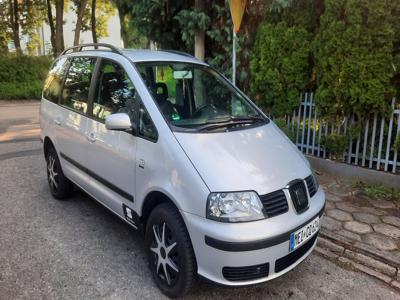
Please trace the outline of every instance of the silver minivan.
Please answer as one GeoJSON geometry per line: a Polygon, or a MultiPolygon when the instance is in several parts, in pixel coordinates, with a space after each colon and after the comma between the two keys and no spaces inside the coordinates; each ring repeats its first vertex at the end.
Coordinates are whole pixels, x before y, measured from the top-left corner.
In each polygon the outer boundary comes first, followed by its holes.
{"type": "Polygon", "coordinates": [[[41,134],[47,166],[47,175],[51,194],[57,199],[66,199],[77,186],[136,229],[144,234],[150,267],[155,282],[162,292],[170,297],[182,296],[200,278],[227,286],[242,286],[271,280],[291,270],[310,254],[315,245],[325,204],[325,197],[307,161],[294,145],[261,110],[223,76],[205,63],[187,54],[174,51],[158,51],[121,49],[105,44],[85,44],[66,50],[55,61],[45,82],[40,111],[41,134]]]}

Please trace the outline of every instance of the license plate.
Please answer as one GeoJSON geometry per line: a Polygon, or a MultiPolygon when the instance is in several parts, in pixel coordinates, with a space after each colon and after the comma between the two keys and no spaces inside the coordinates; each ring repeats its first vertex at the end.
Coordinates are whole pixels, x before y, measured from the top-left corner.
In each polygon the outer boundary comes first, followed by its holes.
{"type": "Polygon", "coordinates": [[[319,228],[319,216],[314,219],[306,225],[298,230],[290,234],[290,252],[294,250],[303,244],[307,241],[314,235],[318,232],[319,228]]]}

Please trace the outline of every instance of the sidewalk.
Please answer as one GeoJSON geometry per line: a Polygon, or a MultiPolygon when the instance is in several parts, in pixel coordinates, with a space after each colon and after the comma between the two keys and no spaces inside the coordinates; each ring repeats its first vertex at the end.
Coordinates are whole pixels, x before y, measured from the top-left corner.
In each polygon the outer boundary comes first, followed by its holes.
{"type": "Polygon", "coordinates": [[[39,120],[39,115],[40,101],[0,101],[0,142],[19,141],[28,141],[39,140],[40,129],[39,120]]]}
{"type": "Polygon", "coordinates": [[[345,182],[324,174],[319,174],[318,179],[326,194],[326,210],[322,222],[321,237],[316,250],[321,254],[340,263],[345,264],[377,278],[399,289],[400,288],[400,201],[392,201],[371,199],[364,195],[360,189],[352,186],[350,182],[345,182]]]}

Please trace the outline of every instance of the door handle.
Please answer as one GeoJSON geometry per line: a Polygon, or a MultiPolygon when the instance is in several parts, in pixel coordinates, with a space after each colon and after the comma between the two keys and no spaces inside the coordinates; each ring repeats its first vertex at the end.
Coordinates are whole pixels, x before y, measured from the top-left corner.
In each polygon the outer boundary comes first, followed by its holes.
{"type": "Polygon", "coordinates": [[[94,143],[96,140],[96,136],[92,131],[88,136],[87,134],[87,139],[92,143],[94,143]]]}
{"type": "Polygon", "coordinates": [[[55,119],[54,122],[56,125],[61,126],[61,121],[59,119],[55,119]]]}

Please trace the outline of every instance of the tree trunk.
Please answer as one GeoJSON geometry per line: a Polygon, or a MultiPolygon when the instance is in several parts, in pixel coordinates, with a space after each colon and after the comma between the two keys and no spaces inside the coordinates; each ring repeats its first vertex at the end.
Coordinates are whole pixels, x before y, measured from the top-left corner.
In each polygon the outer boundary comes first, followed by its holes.
{"type": "Polygon", "coordinates": [[[63,24],[63,18],[64,4],[64,0],[56,0],[56,54],[59,55],[64,49],[63,24]]]}
{"type": "Polygon", "coordinates": [[[92,0],[91,15],[91,29],[92,33],[93,43],[97,43],[99,41],[97,41],[96,24],[96,0],[92,0]]]}
{"type": "Polygon", "coordinates": [[[126,16],[125,13],[124,13],[119,10],[120,29],[121,38],[123,42],[123,46],[124,48],[128,48],[129,46],[128,32],[127,31],[125,19],[126,16]]]}
{"type": "Polygon", "coordinates": [[[18,0],[9,0],[10,19],[13,36],[13,40],[17,55],[22,55],[21,44],[20,45],[19,25],[19,7],[18,0]]]}
{"type": "Polygon", "coordinates": [[[82,20],[84,13],[88,0],[82,0],[84,1],[80,2],[80,6],[78,8],[77,19],[75,28],[74,41],[74,46],[78,45],[80,41],[79,42],[81,29],[82,24],[82,20]]]}
{"type": "Polygon", "coordinates": [[[53,54],[55,57],[57,53],[56,48],[56,31],[53,18],[51,2],[48,0],[46,1],[47,7],[47,14],[50,30],[50,37],[52,48],[53,54]]]}
{"type": "MultiPolygon", "coordinates": [[[[203,61],[204,61],[205,55],[205,34],[204,30],[197,30],[195,33],[195,57],[203,61]]],[[[195,10],[200,12],[204,11],[204,1],[202,0],[195,0],[195,10]]]]}

